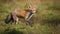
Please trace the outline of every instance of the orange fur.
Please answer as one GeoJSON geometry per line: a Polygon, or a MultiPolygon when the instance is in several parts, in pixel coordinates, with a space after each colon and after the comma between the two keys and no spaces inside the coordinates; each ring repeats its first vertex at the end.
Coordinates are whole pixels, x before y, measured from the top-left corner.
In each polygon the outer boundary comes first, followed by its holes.
{"type": "MultiPolygon", "coordinates": [[[[10,17],[13,18],[14,21],[18,22],[18,17],[24,17],[22,18],[27,19],[29,11],[30,12],[35,13],[36,12],[36,8],[34,7],[30,7],[27,9],[16,9],[10,13],[12,16],[13,17],[9,16],[10,17]]],[[[9,19],[10,19],[11,18],[9,18],[9,19]]]]}

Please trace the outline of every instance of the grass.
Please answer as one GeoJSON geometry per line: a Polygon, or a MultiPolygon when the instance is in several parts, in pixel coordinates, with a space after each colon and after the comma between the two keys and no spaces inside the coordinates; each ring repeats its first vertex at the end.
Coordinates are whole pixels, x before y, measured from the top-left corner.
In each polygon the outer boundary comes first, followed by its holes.
{"type": "Polygon", "coordinates": [[[12,0],[13,1],[8,0],[8,3],[7,0],[6,1],[2,0],[4,1],[0,0],[1,4],[0,2],[0,34],[59,34],[60,32],[60,11],[59,13],[60,7],[59,9],[60,6],[56,6],[52,4],[49,0],[47,0],[46,4],[45,1],[41,1],[41,3],[40,5],[40,1],[38,0],[35,1],[31,0],[30,1],[29,3],[29,1],[21,0],[15,0],[15,2],[12,0]],[[22,20],[24,19],[20,19],[19,24],[16,25],[13,21],[12,25],[10,22],[9,24],[5,24],[4,20],[9,13],[13,10],[18,7],[21,8],[25,9],[26,8],[27,8],[29,4],[36,5],[37,5],[37,8],[38,12],[34,15],[30,21],[30,22],[33,24],[27,25],[26,26],[25,21],[22,20]],[[33,1],[33,3],[31,2],[33,1]],[[39,2],[39,3],[38,4],[38,2],[39,2]],[[31,26],[32,25],[32,28],[31,26]]]}

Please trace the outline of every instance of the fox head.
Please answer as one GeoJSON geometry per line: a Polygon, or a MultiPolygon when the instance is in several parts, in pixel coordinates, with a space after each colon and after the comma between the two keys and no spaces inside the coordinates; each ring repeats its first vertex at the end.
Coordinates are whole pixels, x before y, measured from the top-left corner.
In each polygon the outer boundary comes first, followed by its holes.
{"type": "Polygon", "coordinates": [[[35,12],[36,14],[36,7],[32,6],[29,6],[28,9],[28,13],[26,17],[26,21],[29,21],[34,14],[35,12]]]}
{"type": "Polygon", "coordinates": [[[36,7],[33,6],[29,6],[28,8],[29,12],[36,13],[36,7]]]}

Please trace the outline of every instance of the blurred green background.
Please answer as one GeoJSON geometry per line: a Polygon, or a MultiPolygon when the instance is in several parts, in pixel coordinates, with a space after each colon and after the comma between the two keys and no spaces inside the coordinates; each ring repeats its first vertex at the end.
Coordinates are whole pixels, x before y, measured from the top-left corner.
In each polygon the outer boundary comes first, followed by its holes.
{"type": "Polygon", "coordinates": [[[60,0],[0,0],[0,34],[60,34],[60,0]],[[33,23],[29,25],[27,25],[25,24],[25,20],[24,19],[20,19],[19,24],[17,24],[17,25],[13,23],[11,24],[12,23],[6,24],[4,21],[5,19],[8,14],[13,10],[17,8],[25,9],[30,5],[36,5],[37,7],[38,12],[34,15],[30,21],[31,22],[33,23]],[[32,24],[32,28],[31,26],[32,24]]]}

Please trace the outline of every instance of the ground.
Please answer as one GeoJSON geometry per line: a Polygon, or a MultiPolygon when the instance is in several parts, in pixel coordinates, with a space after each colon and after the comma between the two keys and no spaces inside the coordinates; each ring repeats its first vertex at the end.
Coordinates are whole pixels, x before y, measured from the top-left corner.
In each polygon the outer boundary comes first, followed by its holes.
{"type": "Polygon", "coordinates": [[[60,32],[60,0],[0,0],[0,34],[59,34],[60,32]],[[20,19],[18,24],[16,24],[13,22],[12,22],[8,24],[7,25],[4,21],[7,15],[12,11],[17,8],[25,9],[28,8],[29,5],[37,6],[37,8],[38,12],[32,17],[30,21],[30,22],[33,24],[27,25],[25,24],[25,20],[24,19],[20,19]],[[12,24],[11,25],[11,23],[12,23],[12,24]],[[31,26],[32,25],[32,28],[31,26]]]}

